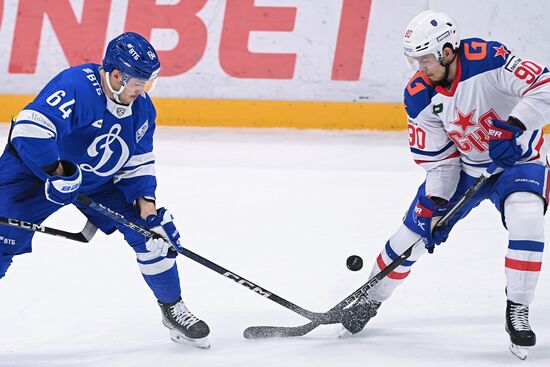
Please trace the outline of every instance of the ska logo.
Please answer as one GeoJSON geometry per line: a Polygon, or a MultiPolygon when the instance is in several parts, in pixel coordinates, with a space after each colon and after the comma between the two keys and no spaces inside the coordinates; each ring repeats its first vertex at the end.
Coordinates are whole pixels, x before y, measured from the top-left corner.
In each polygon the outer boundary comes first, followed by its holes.
{"type": "Polygon", "coordinates": [[[476,121],[474,117],[475,113],[475,109],[467,113],[463,113],[457,107],[456,111],[457,118],[449,123],[449,129],[448,136],[455,144],[461,152],[466,153],[475,150],[482,153],[488,150],[489,140],[489,131],[492,125],[491,122],[492,119],[500,119],[496,112],[492,109],[485,113],[476,121]]]}
{"type": "Polygon", "coordinates": [[[110,176],[118,172],[127,160],[129,156],[129,149],[124,139],[119,136],[121,129],[121,124],[114,124],[108,133],[98,136],[90,145],[87,150],[88,155],[93,158],[98,157],[97,163],[93,166],[86,163],[81,164],[80,167],[83,171],[91,172],[99,176],[104,177],[110,176]],[[111,169],[107,168],[112,165],[112,159],[116,151],[120,154],[116,163],[111,169]]]}

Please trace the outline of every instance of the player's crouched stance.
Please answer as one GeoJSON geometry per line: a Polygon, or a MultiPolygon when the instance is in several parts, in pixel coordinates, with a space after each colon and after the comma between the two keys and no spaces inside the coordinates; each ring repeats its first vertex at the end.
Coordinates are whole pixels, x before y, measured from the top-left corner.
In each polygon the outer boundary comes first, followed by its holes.
{"type": "MultiPolygon", "coordinates": [[[[142,276],[158,301],[162,314],[162,322],[169,329],[172,340],[179,342],[189,341],[200,347],[208,348],[209,327],[189,311],[181,297],[180,282],[175,258],[177,253],[169,248],[181,249],[180,236],[169,212],[163,208],[157,209],[155,201],[156,181],[153,148],[156,112],[148,93],[155,86],[160,69],[157,53],[147,40],[136,33],[128,32],[117,37],[108,44],[102,65],[86,64],[68,68],[52,79],[29,105],[13,120],[7,145],[0,159],[0,215],[39,224],[63,206],[73,203],[93,224],[107,234],[119,230],[135,252],[142,276]],[[149,239],[82,204],[77,200],[79,192],[121,214],[129,220],[160,234],[162,239],[149,239]]],[[[0,226],[0,278],[4,277],[15,256],[31,252],[33,232],[6,226],[0,226]]]]}
{"type": "Polygon", "coordinates": [[[421,238],[426,247],[416,246],[408,259],[372,288],[367,295],[343,311],[344,333],[359,333],[376,313],[381,305],[410,273],[411,266],[426,252],[433,252],[435,246],[445,241],[454,225],[485,199],[491,200],[501,215],[503,225],[508,231],[508,248],[505,260],[506,289],[505,328],[510,337],[512,353],[523,360],[527,357],[527,348],[536,345],[536,337],[529,323],[529,306],[533,300],[541,266],[544,244],[544,215],[548,202],[549,185],[542,128],[550,118],[550,73],[548,69],[532,61],[519,58],[498,42],[473,39],[460,40],[455,22],[448,15],[433,11],[425,11],[416,16],[407,27],[404,39],[405,56],[418,70],[405,89],[405,103],[409,121],[409,143],[415,162],[426,169],[427,174],[396,233],[391,237],[376,260],[371,277],[385,268],[421,238]],[[488,166],[494,164],[500,168],[450,220],[445,227],[433,231],[434,224],[461,198],[488,166]]]}

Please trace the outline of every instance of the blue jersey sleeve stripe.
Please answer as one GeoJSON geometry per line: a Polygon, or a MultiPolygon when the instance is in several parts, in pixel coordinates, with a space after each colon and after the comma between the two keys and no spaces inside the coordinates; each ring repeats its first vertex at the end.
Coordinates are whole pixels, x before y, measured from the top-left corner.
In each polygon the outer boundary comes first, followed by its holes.
{"type": "Polygon", "coordinates": [[[518,250],[536,252],[543,252],[544,248],[544,243],[538,241],[520,240],[511,240],[510,239],[508,248],[514,250],[518,250]]]}
{"type": "Polygon", "coordinates": [[[546,76],[548,76],[548,69],[545,67],[543,71],[531,84],[531,86],[535,85],[541,79],[546,76]]]}
{"type": "Polygon", "coordinates": [[[441,149],[437,151],[426,151],[411,147],[410,149],[412,153],[427,156],[435,156],[439,155],[443,153],[454,145],[454,144],[451,140],[446,146],[441,149]]]}
{"type": "Polygon", "coordinates": [[[531,135],[530,139],[529,140],[528,147],[527,151],[520,157],[523,159],[531,156],[532,152],[533,143],[536,138],[538,134],[539,130],[535,130],[531,135]]]}
{"type": "Polygon", "coordinates": [[[481,163],[477,164],[473,163],[470,163],[464,160],[462,160],[462,164],[463,163],[469,166],[476,167],[487,168],[493,162],[481,163]]]}

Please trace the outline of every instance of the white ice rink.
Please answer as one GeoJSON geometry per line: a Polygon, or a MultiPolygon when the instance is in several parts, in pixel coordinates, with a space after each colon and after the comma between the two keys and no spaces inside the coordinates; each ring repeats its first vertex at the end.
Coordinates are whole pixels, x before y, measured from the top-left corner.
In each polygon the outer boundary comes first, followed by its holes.
{"type": "MultiPolygon", "coordinates": [[[[116,234],[108,237],[98,233],[88,246],[39,234],[35,236],[33,254],[16,257],[5,278],[0,281],[0,366],[5,367],[146,367],[161,366],[165,367],[394,366],[546,366],[550,365],[550,271],[544,265],[530,319],[539,341],[524,363],[507,352],[508,337],[504,330],[504,258],[508,237],[492,204],[486,202],[456,226],[448,242],[437,248],[434,255],[423,257],[414,267],[412,274],[359,336],[337,340],[338,326],[321,326],[303,338],[245,341],[241,332],[250,325],[300,325],[307,320],[186,258],[177,257],[184,297],[191,310],[210,324],[212,349],[204,350],[172,343],[160,320],[158,305],[139,274],[132,249],[116,234]]],[[[409,157],[406,133],[346,132],[180,128],[159,127],[156,140],[158,201],[172,211],[189,249],[308,310],[325,312],[365,282],[374,259],[397,226],[425,173],[409,157]],[[354,273],[346,268],[345,261],[349,254],[360,254],[366,262],[364,269],[354,273]]],[[[70,207],[46,221],[48,225],[78,231],[85,219],[70,207]]],[[[8,126],[0,123],[0,138],[5,142],[8,126]]]]}

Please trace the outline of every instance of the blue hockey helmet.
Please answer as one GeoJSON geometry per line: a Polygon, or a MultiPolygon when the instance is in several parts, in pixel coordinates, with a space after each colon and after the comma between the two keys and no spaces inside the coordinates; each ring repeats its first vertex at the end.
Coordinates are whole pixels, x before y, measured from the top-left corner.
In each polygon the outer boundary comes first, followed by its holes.
{"type": "Polygon", "coordinates": [[[127,32],[118,36],[108,43],[102,65],[103,69],[108,73],[116,69],[122,73],[122,88],[118,91],[114,91],[109,82],[109,78],[107,78],[107,84],[116,97],[120,94],[125,87],[129,87],[134,84],[139,84],[145,92],[151,91],[155,87],[160,68],[160,62],[157,54],[154,48],[145,38],[138,34],[133,32],[127,32]]]}

